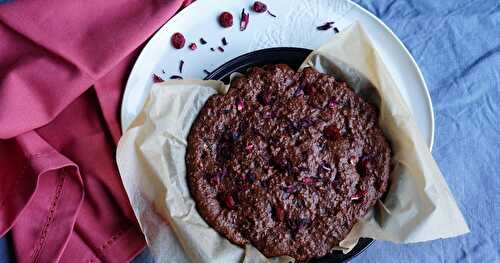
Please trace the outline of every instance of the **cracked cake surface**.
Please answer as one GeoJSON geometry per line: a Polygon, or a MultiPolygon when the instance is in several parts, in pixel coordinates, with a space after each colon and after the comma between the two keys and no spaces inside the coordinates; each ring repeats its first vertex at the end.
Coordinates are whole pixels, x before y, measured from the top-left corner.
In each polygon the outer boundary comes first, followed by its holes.
{"type": "Polygon", "coordinates": [[[245,75],[233,80],[227,94],[210,97],[195,120],[189,133],[186,159],[188,184],[198,211],[207,223],[223,236],[237,245],[251,244],[268,257],[288,255],[301,262],[326,255],[345,238],[358,219],[364,216],[387,189],[390,167],[390,146],[378,124],[378,110],[355,93],[345,82],[337,81],[334,76],[320,73],[310,67],[298,73],[285,64],[250,69],[245,75]]]}

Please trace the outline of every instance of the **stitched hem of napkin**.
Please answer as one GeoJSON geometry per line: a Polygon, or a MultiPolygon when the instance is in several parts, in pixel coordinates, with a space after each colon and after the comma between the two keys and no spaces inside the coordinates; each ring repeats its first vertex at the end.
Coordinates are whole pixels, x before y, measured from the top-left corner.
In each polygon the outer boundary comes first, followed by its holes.
{"type": "Polygon", "coordinates": [[[36,262],[38,259],[46,243],[47,237],[48,236],[51,224],[54,222],[55,214],[58,205],[60,200],[60,197],[62,193],[65,180],[66,174],[63,170],[59,171],[57,176],[58,182],[54,192],[54,196],[52,199],[50,207],[49,212],[46,218],[46,222],[42,228],[40,237],[36,244],[37,244],[34,250],[32,257],[32,262],[36,262]]]}

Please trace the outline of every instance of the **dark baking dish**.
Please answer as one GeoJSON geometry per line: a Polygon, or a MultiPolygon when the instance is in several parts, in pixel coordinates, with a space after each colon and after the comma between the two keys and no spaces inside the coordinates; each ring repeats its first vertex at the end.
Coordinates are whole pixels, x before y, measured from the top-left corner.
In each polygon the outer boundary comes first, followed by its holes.
{"type": "MultiPolygon", "coordinates": [[[[297,70],[304,60],[312,51],[310,49],[287,47],[281,47],[277,48],[271,48],[259,50],[242,55],[229,61],[212,71],[205,79],[220,80],[228,84],[230,75],[235,72],[246,72],[250,67],[263,66],[269,64],[278,64],[282,63],[287,64],[294,69],[297,70]]],[[[328,263],[346,262],[350,260],[361,253],[373,243],[374,239],[361,238],[355,248],[345,255],[339,251],[319,259],[312,260],[311,262],[322,263],[330,262],[328,263]]]]}

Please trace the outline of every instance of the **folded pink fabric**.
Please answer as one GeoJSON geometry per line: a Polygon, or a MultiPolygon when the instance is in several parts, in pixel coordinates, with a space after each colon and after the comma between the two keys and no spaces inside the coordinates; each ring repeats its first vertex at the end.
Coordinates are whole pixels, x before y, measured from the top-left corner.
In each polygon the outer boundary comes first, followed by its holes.
{"type": "Polygon", "coordinates": [[[11,229],[17,262],[127,262],[144,248],[145,243],[122,185],[114,159],[116,144],[120,136],[119,107],[126,78],[142,44],[180,8],[191,1],[177,0],[125,0],[103,1],[96,0],[78,1],[67,0],[53,1],[32,0],[28,1],[17,0],[0,6],[0,237],[11,229]]]}

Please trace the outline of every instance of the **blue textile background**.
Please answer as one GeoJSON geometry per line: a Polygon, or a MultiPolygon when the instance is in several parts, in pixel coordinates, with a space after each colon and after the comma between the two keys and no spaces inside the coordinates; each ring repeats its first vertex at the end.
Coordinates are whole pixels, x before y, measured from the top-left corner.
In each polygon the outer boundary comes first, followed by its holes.
{"type": "MultiPolygon", "coordinates": [[[[356,263],[366,262],[500,262],[500,4],[498,0],[354,0],[383,20],[403,41],[415,58],[423,73],[429,87],[435,112],[436,127],[435,142],[433,153],[471,229],[471,233],[461,237],[407,245],[398,245],[387,242],[377,241],[364,253],[352,261],[356,263]]],[[[9,249],[4,238],[0,243],[0,263],[9,262],[9,249]]],[[[133,262],[150,262],[151,258],[146,250],[133,262]]]]}
{"type": "Polygon", "coordinates": [[[408,245],[397,245],[386,242],[377,242],[352,262],[500,262],[500,84],[500,0],[376,0],[355,0],[383,20],[405,44],[415,58],[423,73],[431,93],[435,114],[436,129],[433,155],[438,163],[455,198],[471,229],[471,233],[460,237],[408,245]]]}

